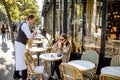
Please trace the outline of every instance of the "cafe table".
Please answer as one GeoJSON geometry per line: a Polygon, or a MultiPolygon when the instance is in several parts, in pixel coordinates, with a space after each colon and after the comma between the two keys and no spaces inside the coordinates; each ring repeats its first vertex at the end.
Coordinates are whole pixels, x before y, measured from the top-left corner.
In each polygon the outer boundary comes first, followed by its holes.
{"type": "MultiPolygon", "coordinates": [[[[100,46],[101,45],[91,44],[87,44],[83,46],[86,46],[84,47],[91,49],[95,49],[95,52],[96,50],[99,54],[100,46]]],[[[110,47],[106,46],[105,45],[105,49],[108,49],[110,47]]]]}
{"type": "Polygon", "coordinates": [[[112,40],[112,42],[115,42],[120,43],[120,40],[112,40]]]}
{"type": "Polygon", "coordinates": [[[44,53],[46,54],[42,54],[41,53],[40,58],[46,61],[57,61],[61,59],[62,59],[63,55],[62,55],[58,57],[58,53],[44,53]]]}
{"type": "Polygon", "coordinates": [[[95,64],[89,61],[83,60],[73,60],[67,63],[75,67],[81,71],[84,71],[82,72],[93,69],[95,68],[95,64]]]}
{"type": "Polygon", "coordinates": [[[45,37],[41,35],[38,35],[33,38],[37,39],[45,39],[45,37]]]}
{"type": "Polygon", "coordinates": [[[100,49],[100,46],[99,45],[91,44],[87,44],[89,45],[85,45],[85,47],[93,48],[96,49],[100,49]]]}
{"type": "Polygon", "coordinates": [[[53,62],[55,61],[62,60],[63,56],[62,54],[58,53],[44,53],[46,54],[42,54],[41,53],[40,58],[45,61],[50,61],[51,63],[51,73],[53,69],[53,62]]]}
{"type": "Polygon", "coordinates": [[[113,75],[114,76],[120,77],[120,67],[114,66],[106,66],[108,67],[103,67],[101,70],[101,74],[113,75]]]}
{"type": "Polygon", "coordinates": [[[31,43],[36,44],[41,44],[45,42],[42,40],[33,40],[33,42],[31,43]]]}
{"type": "Polygon", "coordinates": [[[48,48],[38,47],[33,47],[29,49],[31,51],[29,52],[36,53],[37,53],[38,63],[38,67],[39,65],[39,57],[41,52],[45,52],[47,49],[48,48]]]}

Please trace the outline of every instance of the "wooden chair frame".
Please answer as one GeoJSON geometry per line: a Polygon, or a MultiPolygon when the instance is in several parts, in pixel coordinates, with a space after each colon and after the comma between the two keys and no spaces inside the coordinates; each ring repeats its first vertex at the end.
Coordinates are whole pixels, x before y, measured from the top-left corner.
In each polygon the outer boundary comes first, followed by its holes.
{"type": "MultiPolygon", "coordinates": [[[[93,62],[95,64],[95,68],[94,69],[90,69],[95,71],[93,74],[93,76],[90,76],[89,79],[92,80],[94,80],[92,79],[96,76],[96,72],[98,65],[99,60],[99,56],[97,52],[95,51],[87,51],[82,55],[81,59],[83,59],[84,58],[84,54],[92,54],[90,53],[95,54],[96,54],[97,61],[96,59],[97,63],[93,62]]],[[[92,57],[91,56],[91,58],[92,58],[92,57]]],[[[85,60],[86,59],[84,59],[84,60],[85,60]]],[[[92,62],[92,61],[91,60],[91,62],[92,62]]],[[[89,71],[90,71],[91,70],[89,70],[89,71]]]]}
{"type": "Polygon", "coordinates": [[[78,69],[72,66],[67,63],[61,63],[62,70],[62,74],[64,79],[62,80],[66,80],[66,78],[70,78],[74,80],[81,78],[79,79],[82,80],[83,80],[83,76],[81,71],[78,69]],[[73,74],[73,76],[67,75],[65,72],[65,67],[67,67],[71,69],[73,69],[71,73],[73,74]],[[77,73],[78,71],[77,75],[78,74],[80,75],[76,77],[76,71],[77,73]]]}
{"type": "Polygon", "coordinates": [[[100,80],[106,80],[105,77],[107,77],[112,78],[116,80],[120,80],[120,77],[107,74],[100,74],[100,80]]]}
{"type": "MultiPolygon", "coordinates": [[[[33,69],[32,66],[36,67],[37,63],[36,65],[36,60],[32,58],[31,53],[30,55],[29,50],[26,50],[25,55],[25,59],[27,67],[28,72],[28,76],[27,80],[28,80],[33,76],[36,74],[33,69]],[[29,58],[29,59],[28,60],[28,58],[29,58]]],[[[44,80],[43,75],[43,73],[40,74],[40,79],[44,80]]]]}
{"type": "Polygon", "coordinates": [[[69,47],[69,51],[65,54],[66,56],[66,61],[64,62],[69,62],[72,50],[72,47],[70,43],[69,47]]]}
{"type": "MultiPolygon", "coordinates": [[[[106,80],[106,77],[115,79],[116,80],[120,80],[120,77],[114,75],[106,74],[102,74],[101,72],[100,76],[100,80],[106,80]]],[[[115,64],[114,60],[119,60],[120,62],[119,58],[120,60],[120,55],[117,55],[113,57],[110,63],[110,66],[120,66],[117,64],[115,64]]],[[[107,80],[108,80],[108,79],[107,78],[107,80]]]]}
{"type": "MultiPolygon", "coordinates": [[[[114,64],[114,60],[116,60],[117,59],[118,61],[118,57],[120,59],[120,55],[115,55],[112,59],[110,63],[110,66],[119,66],[117,65],[114,64]]],[[[119,65],[120,68],[120,63],[119,65]]],[[[119,61],[120,61],[120,60],[119,60],[119,61]]]]}

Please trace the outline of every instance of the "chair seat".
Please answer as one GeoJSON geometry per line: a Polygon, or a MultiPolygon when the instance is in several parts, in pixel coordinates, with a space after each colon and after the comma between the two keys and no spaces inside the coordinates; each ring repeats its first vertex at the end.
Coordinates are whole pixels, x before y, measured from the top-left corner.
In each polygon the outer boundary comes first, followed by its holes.
{"type": "Polygon", "coordinates": [[[37,59],[37,55],[35,54],[31,56],[35,59],[37,59]]]}
{"type": "Polygon", "coordinates": [[[37,66],[33,68],[34,72],[37,74],[43,74],[44,72],[44,66],[37,66]]]}
{"type": "Polygon", "coordinates": [[[92,69],[91,70],[83,72],[83,76],[88,77],[86,78],[93,77],[94,77],[95,71],[96,70],[92,69]]]}

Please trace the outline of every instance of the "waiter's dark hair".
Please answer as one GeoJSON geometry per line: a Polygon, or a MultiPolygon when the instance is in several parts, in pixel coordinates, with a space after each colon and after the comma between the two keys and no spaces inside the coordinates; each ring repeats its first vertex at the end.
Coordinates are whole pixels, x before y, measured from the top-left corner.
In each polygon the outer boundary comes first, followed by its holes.
{"type": "Polygon", "coordinates": [[[30,19],[34,19],[32,18],[36,17],[32,14],[31,13],[28,17],[28,21],[30,19]]]}

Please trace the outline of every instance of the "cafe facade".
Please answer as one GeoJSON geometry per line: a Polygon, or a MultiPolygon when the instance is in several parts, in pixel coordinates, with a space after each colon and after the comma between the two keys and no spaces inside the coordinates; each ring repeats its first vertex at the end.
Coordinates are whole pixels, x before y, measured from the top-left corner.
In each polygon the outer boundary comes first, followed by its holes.
{"type": "MultiPolygon", "coordinates": [[[[91,49],[97,51],[101,57],[108,56],[112,57],[117,54],[119,54],[119,49],[115,48],[113,49],[114,45],[115,47],[116,45],[117,44],[109,41],[112,39],[118,40],[120,39],[119,34],[120,36],[120,27],[119,29],[120,23],[120,15],[119,10],[120,12],[120,5],[119,7],[120,0],[44,0],[44,4],[42,12],[42,16],[44,17],[44,29],[50,34],[51,34],[55,42],[59,37],[59,36],[62,32],[67,33],[71,41],[73,49],[73,52],[80,53],[80,54],[87,50],[91,49]],[[112,29],[110,28],[108,27],[112,27],[112,29]]],[[[117,46],[119,46],[118,44],[117,46]]]]}

